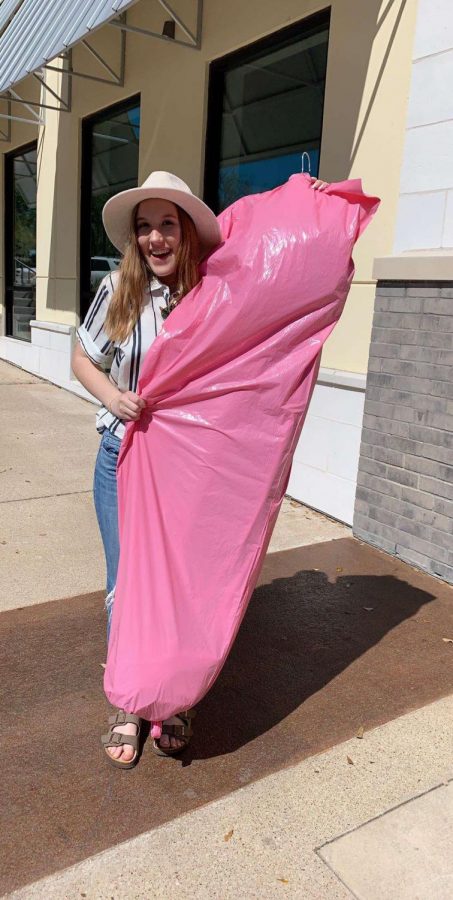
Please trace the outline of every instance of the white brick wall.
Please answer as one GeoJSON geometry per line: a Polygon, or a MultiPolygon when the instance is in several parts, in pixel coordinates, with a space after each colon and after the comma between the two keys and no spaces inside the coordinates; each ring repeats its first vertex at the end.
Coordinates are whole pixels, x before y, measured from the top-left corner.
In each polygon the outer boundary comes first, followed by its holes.
{"type": "Polygon", "coordinates": [[[393,251],[398,254],[408,251],[453,249],[453,4],[452,0],[419,0],[416,32],[414,44],[411,88],[408,109],[406,139],[400,186],[400,198],[393,251]]]}
{"type": "Polygon", "coordinates": [[[414,49],[414,59],[440,53],[453,47],[453,21],[451,0],[418,0],[418,17],[414,49]]]}
{"type": "Polygon", "coordinates": [[[359,458],[364,402],[364,377],[363,390],[358,390],[338,384],[318,383],[315,388],[306,421],[295,453],[291,475],[287,491],[289,495],[348,524],[352,524],[359,458]]]}
{"type": "Polygon", "coordinates": [[[451,121],[453,117],[453,48],[443,53],[413,61],[411,91],[408,110],[407,127],[414,128],[433,123],[451,121]]]}
{"type": "Polygon", "coordinates": [[[406,250],[429,249],[437,249],[442,246],[443,228],[447,199],[447,193],[443,191],[422,193],[410,193],[400,196],[394,248],[394,252],[399,253],[406,250]]]}

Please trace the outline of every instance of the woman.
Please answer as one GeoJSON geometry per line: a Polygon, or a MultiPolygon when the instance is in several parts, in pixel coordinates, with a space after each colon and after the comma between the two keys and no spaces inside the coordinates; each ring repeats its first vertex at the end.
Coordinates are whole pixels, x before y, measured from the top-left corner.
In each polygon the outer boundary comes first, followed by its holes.
{"type": "MultiPolygon", "coordinates": [[[[127,422],[138,420],[146,404],[136,392],[141,365],[166,316],[200,280],[199,263],[221,240],[219,225],[212,211],[176,176],[163,172],[153,172],[141,187],[120,193],[107,202],[103,212],[104,224],[110,240],[124,255],[120,270],[104,279],[78,333],[79,341],[74,351],[72,367],[76,377],[102,404],[97,416],[97,429],[102,435],[95,468],[94,487],[95,507],[104,547],[107,570],[107,608],[109,629],[119,556],[116,468],[119,451],[127,422]],[[108,376],[103,368],[111,368],[108,376]]],[[[102,739],[108,759],[115,767],[130,768],[138,761],[139,751],[138,742],[140,722],[137,716],[119,711],[109,719],[110,730],[102,739]]],[[[191,711],[185,711],[163,723],[162,736],[153,748],[161,755],[174,755],[186,746],[191,734],[191,711]]],[[[323,190],[327,184],[312,178],[312,188],[323,190]]]]}

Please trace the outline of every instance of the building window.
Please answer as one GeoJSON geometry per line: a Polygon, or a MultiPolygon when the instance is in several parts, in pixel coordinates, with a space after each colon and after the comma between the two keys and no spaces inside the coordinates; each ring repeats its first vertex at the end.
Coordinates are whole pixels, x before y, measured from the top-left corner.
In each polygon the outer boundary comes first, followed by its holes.
{"type": "Polygon", "coordinates": [[[80,314],[83,319],[100,282],[107,272],[117,269],[120,261],[118,251],[107,238],[102,223],[102,209],[106,201],[117,192],[138,186],[138,172],[140,119],[140,100],[136,97],[125,103],[119,104],[84,120],[82,128],[82,195],[81,218],[81,291],[80,314]]]}
{"type": "Polygon", "coordinates": [[[210,71],[205,180],[205,200],[217,213],[242,195],[269,190],[285,181],[295,172],[310,171],[314,176],[318,173],[326,73],[330,12],[326,11],[283,30],[211,64],[210,71]]]}
{"type": "Polygon", "coordinates": [[[36,201],[37,143],[28,145],[5,156],[5,283],[6,335],[26,341],[31,341],[30,321],[36,316],[36,201]]]}

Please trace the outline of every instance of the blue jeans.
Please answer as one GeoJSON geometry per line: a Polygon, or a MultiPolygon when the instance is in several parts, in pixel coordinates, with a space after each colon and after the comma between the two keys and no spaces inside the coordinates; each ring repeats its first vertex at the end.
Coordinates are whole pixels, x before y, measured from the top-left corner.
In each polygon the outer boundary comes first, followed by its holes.
{"type": "Polygon", "coordinates": [[[112,604],[110,595],[114,588],[116,583],[119,555],[118,509],[116,472],[121,440],[106,429],[102,435],[94,471],[94,502],[99,527],[104,547],[107,575],[106,583],[107,597],[106,605],[107,615],[107,640],[109,635],[112,610],[112,604]]]}

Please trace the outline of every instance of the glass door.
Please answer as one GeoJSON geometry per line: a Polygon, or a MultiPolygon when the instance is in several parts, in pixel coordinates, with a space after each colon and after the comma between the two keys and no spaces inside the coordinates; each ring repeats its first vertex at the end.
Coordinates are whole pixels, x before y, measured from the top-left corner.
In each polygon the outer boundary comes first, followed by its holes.
{"type": "Polygon", "coordinates": [[[6,335],[29,342],[31,338],[30,322],[36,316],[36,230],[37,144],[34,143],[6,155],[5,160],[5,277],[6,335]]]}

